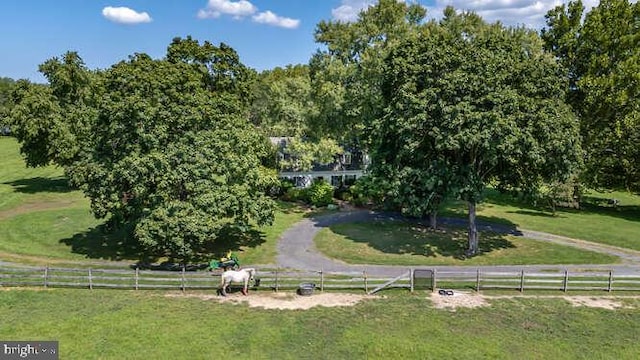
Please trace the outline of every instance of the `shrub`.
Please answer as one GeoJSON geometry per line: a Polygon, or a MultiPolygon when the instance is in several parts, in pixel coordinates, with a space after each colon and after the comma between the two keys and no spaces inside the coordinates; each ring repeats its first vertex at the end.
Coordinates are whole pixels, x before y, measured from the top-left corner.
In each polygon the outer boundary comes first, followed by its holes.
{"type": "Polygon", "coordinates": [[[306,196],[305,197],[308,203],[312,205],[317,207],[326,206],[333,203],[333,194],[334,190],[332,186],[328,183],[323,180],[315,180],[309,188],[305,189],[306,196]]]}
{"type": "Polygon", "coordinates": [[[293,202],[301,200],[306,201],[305,197],[305,193],[304,189],[294,188],[296,187],[290,187],[292,188],[288,188],[281,198],[285,201],[291,201],[293,202]]]}
{"type": "Polygon", "coordinates": [[[292,180],[284,178],[281,178],[279,184],[277,194],[278,196],[283,197],[287,195],[290,190],[290,189],[295,188],[295,185],[292,180]]]}
{"type": "Polygon", "coordinates": [[[372,204],[377,205],[383,205],[385,198],[385,190],[381,182],[370,176],[366,176],[358,179],[350,188],[350,192],[353,204],[357,206],[370,205],[372,204]]]}

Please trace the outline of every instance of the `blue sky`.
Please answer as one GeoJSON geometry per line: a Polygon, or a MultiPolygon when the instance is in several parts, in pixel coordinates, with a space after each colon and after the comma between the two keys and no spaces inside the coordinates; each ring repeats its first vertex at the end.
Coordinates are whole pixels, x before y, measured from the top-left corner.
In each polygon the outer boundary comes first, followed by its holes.
{"type": "MultiPolygon", "coordinates": [[[[208,40],[216,44],[223,42],[234,48],[245,65],[260,70],[268,69],[289,64],[306,63],[319,46],[314,42],[313,33],[319,20],[335,20],[348,21],[354,19],[360,11],[375,0],[105,0],[0,0],[0,32],[4,35],[0,41],[0,75],[16,79],[24,77],[40,83],[45,81],[37,71],[37,65],[52,57],[58,56],[69,50],[77,51],[89,68],[106,68],[136,52],[145,53],[157,58],[164,56],[167,46],[174,37],[190,35],[201,41],[208,40]]],[[[557,0],[416,0],[427,8],[431,16],[439,16],[446,5],[452,5],[458,9],[474,10],[488,20],[500,20],[508,24],[523,24],[533,27],[541,27],[546,10],[564,1],[557,0]]],[[[588,7],[597,1],[584,1],[588,7]]]]}

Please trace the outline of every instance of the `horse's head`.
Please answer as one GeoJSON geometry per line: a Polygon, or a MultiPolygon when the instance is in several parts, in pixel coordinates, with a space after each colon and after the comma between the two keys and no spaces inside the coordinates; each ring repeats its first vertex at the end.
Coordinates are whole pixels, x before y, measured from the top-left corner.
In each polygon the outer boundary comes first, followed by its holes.
{"type": "Polygon", "coordinates": [[[247,268],[249,269],[245,269],[248,273],[250,277],[249,278],[250,280],[254,280],[256,271],[255,270],[254,268],[247,268]]]}
{"type": "Polygon", "coordinates": [[[248,269],[247,270],[250,275],[250,278],[248,278],[252,281],[254,281],[254,286],[256,287],[260,286],[260,278],[257,278],[256,275],[256,270],[252,268],[248,269]]]}

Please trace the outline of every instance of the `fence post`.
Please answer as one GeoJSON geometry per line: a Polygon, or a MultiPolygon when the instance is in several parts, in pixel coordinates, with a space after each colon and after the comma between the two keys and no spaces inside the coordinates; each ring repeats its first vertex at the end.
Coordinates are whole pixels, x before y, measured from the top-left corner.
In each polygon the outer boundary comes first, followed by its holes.
{"type": "Polygon", "coordinates": [[[480,273],[479,268],[477,268],[476,277],[476,292],[479,292],[480,290],[480,273]]]}
{"type": "Polygon", "coordinates": [[[568,289],[568,271],[569,270],[565,269],[564,277],[563,288],[563,292],[565,292],[566,293],[568,289]]]}
{"type": "Polygon", "coordinates": [[[47,288],[48,288],[48,273],[49,269],[48,265],[46,265],[44,271],[44,287],[47,288]]]}
{"type": "Polygon", "coordinates": [[[136,265],[135,272],[135,290],[139,290],[139,269],[136,265]]]}
{"type": "Polygon", "coordinates": [[[181,289],[184,294],[185,290],[185,265],[183,262],[182,266],[181,277],[181,289]]]}
{"type": "Polygon", "coordinates": [[[437,269],[433,269],[432,274],[432,292],[436,292],[435,291],[437,284],[437,269]]]}
{"type": "Polygon", "coordinates": [[[411,267],[409,272],[410,280],[410,292],[414,292],[414,269],[412,268],[411,267]]]}
{"type": "Polygon", "coordinates": [[[520,292],[523,292],[524,288],[525,273],[523,268],[521,271],[521,277],[520,288],[520,292]]]}
{"type": "Polygon", "coordinates": [[[93,289],[92,276],[92,270],[90,267],[88,270],[89,289],[91,290],[93,289]]]}
{"type": "Polygon", "coordinates": [[[368,283],[366,269],[364,269],[363,272],[363,276],[364,282],[365,292],[368,293],[368,283]]]}
{"type": "Polygon", "coordinates": [[[280,268],[276,267],[275,276],[275,291],[278,292],[278,269],[280,268]]]}
{"type": "Polygon", "coordinates": [[[612,270],[610,270],[609,273],[608,288],[608,292],[611,292],[612,290],[612,270]]]}
{"type": "Polygon", "coordinates": [[[322,293],[324,290],[324,275],[323,268],[321,268],[320,273],[321,280],[321,284],[320,289],[322,293]]]}

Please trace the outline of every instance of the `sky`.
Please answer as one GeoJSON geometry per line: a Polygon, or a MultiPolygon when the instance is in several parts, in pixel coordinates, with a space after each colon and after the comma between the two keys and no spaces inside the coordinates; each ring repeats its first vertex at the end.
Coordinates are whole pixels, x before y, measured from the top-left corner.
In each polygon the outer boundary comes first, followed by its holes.
{"type": "MultiPolygon", "coordinates": [[[[163,57],[170,42],[176,36],[185,37],[189,35],[202,42],[207,40],[217,45],[222,42],[236,49],[243,64],[260,71],[290,64],[306,64],[321,45],[314,42],[315,27],[321,21],[354,21],[360,11],[377,1],[375,0],[60,0],[0,0],[0,33],[4,34],[0,42],[0,77],[25,78],[35,82],[46,82],[38,72],[38,65],[53,57],[60,56],[68,51],[76,51],[90,69],[107,68],[135,53],[145,53],[155,58],[163,57]]],[[[475,11],[488,21],[499,20],[508,25],[523,25],[538,29],[544,25],[544,13],[567,0],[406,0],[416,2],[427,8],[429,17],[439,18],[445,6],[452,5],[457,9],[475,11]]],[[[588,10],[597,4],[597,0],[583,0],[588,10]]]]}

